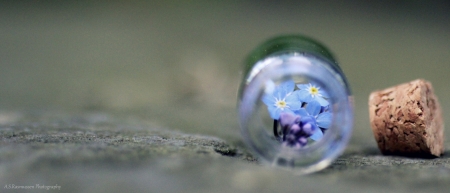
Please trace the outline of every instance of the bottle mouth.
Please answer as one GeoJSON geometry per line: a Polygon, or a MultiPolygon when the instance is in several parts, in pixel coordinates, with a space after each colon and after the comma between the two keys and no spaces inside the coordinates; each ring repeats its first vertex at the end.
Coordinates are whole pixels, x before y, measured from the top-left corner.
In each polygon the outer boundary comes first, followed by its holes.
{"type": "Polygon", "coordinates": [[[348,88],[342,74],[334,70],[327,61],[315,56],[304,53],[288,53],[269,56],[257,62],[251,70],[245,80],[239,104],[239,117],[242,135],[248,146],[257,154],[261,161],[276,166],[302,173],[308,173],[322,169],[330,164],[344,149],[349,139],[351,133],[353,112],[349,96],[348,88]]]}

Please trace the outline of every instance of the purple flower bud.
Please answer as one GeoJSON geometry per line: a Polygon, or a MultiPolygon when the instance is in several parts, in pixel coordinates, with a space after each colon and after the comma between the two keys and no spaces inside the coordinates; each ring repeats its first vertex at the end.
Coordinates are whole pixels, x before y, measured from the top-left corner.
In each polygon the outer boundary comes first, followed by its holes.
{"type": "Polygon", "coordinates": [[[294,134],[299,132],[300,130],[300,126],[297,124],[293,124],[290,129],[290,133],[293,133],[294,134]]]}
{"type": "Polygon", "coordinates": [[[303,125],[302,129],[304,133],[308,135],[312,135],[313,134],[312,125],[309,123],[307,123],[303,125]]]}
{"type": "Polygon", "coordinates": [[[297,142],[298,144],[297,140],[298,141],[297,137],[294,135],[287,135],[286,137],[286,141],[290,146],[294,146],[297,142]]]}
{"type": "Polygon", "coordinates": [[[301,117],[298,115],[297,115],[290,113],[283,113],[285,112],[281,113],[280,119],[280,123],[282,127],[285,127],[290,126],[296,122],[299,122],[301,117]]]}
{"type": "Polygon", "coordinates": [[[307,144],[307,138],[303,137],[300,137],[298,140],[299,144],[301,144],[303,146],[307,144]]]}

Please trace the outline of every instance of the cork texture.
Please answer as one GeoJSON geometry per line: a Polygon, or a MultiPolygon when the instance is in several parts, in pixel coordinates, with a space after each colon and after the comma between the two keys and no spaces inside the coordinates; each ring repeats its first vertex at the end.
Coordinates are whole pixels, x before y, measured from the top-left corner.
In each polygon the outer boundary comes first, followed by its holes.
{"type": "Polygon", "coordinates": [[[369,99],[369,111],[371,127],[376,141],[380,150],[384,154],[410,155],[413,156],[439,156],[443,154],[444,149],[443,145],[444,139],[443,133],[444,129],[441,110],[437,97],[434,95],[431,83],[421,79],[420,79],[379,91],[371,92],[369,99]]]}

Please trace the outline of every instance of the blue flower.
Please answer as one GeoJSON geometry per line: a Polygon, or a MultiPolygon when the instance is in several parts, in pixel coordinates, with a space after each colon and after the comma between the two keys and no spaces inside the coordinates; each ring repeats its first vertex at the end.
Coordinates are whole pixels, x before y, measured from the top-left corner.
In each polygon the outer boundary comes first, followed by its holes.
{"type": "Polygon", "coordinates": [[[326,106],[330,103],[324,98],[329,98],[327,93],[322,89],[319,87],[313,84],[309,83],[310,84],[299,84],[297,85],[300,90],[297,93],[298,96],[300,100],[301,100],[308,103],[315,100],[315,101],[319,102],[321,106],[326,106]]]}
{"type": "Polygon", "coordinates": [[[266,94],[262,97],[262,101],[267,105],[270,116],[277,121],[280,117],[280,112],[289,112],[293,113],[294,110],[300,110],[302,103],[298,98],[297,94],[294,94],[295,84],[291,79],[291,81],[287,81],[279,85],[275,88],[271,94],[266,94]]]}
{"type": "Polygon", "coordinates": [[[322,112],[323,108],[320,104],[320,103],[316,101],[312,101],[307,104],[306,107],[295,111],[296,114],[301,116],[302,117],[301,121],[304,122],[308,122],[312,124],[312,129],[314,132],[310,138],[316,141],[322,139],[323,135],[322,129],[326,130],[330,127],[331,123],[332,115],[330,112],[322,112]]]}

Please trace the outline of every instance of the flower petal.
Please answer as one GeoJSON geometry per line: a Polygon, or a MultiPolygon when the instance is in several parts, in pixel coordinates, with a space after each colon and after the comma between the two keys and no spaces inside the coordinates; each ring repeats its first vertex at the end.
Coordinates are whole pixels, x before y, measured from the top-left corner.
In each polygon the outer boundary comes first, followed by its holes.
{"type": "Polygon", "coordinates": [[[308,112],[303,108],[298,109],[300,110],[295,110],[294,113],[301,116],[302,117],[304,117],[309,116],[308,112]]]}
{"type": "Polygon", "coordinates": [[[328,101],[321,97],[315,97],[316,101],[319,102],[320,105],[322,106],[326,106],[330,103],[328,101]]]}
{"type": "Polygon", "coordinates": [[[293,80],[289,80],[280,85],[281,86],[286,90],[286,91],[291,92],[295,89],[295,82],[293,80]]]}
{"type": "Polygon", "coordinates": [[[274,106],[268,106],[268,110],[270,115],[272,119],[274,119],[278,120],[280,117],[281,109],[278,108],[274,106]]]}
{"type": "Polygon", "coordinates": [[[329,96],[327,92],[322,89],[320,89],[319,92],[320,95],[321,93],[322,97],[327,98],[329,98],[329,96]]]}
{"type": "Polygon", "coordinates": [[[331,126],[332,116],[333,115],[329,112],[324,112],[320,114],[319,114],[317,118],[317,125],[322,128],[327,129],[331,126]]]}
{"type": "Polygon", "coordinates": [[[313,100],[313,99],[310,93],[306,90],[297,90],[299,91],[295,92],[299,100],[303,102],[309,102],[313,100]]]}
{"type": "Polygon", "coordinates": [[[314,117],[310,116],[301,116],[301,120],[302,124],[306,124],[307,123],[311,124],[312,128],[312,130],[318,129],[317,125],[316,124],[316,119],[314,117]]]}
{"type": "Polygon", "coordinates": [[[274,94],[278,94],[276,96],[281,98],[282,99],[287,96],[287,95],[293,91],[294,91],[295,85],[294,81],[290,80],[289,80],[282,83],[276,87],[274,94]]]}
{"type": "Polygon", "coordinates": [[[311,136],[310,137],[311,139],[317,141],[321,139],[323,136],[323,132],[319,129],[317,129],[313,132],[315,133],[311,136]]]}
{"type": "Polygon", "coordinates": [[[320,113],[321,107],[321,106],[318,102],[313,100],[314,101],[309,102],[306,107],[306,110],[309,114],[310,115],[315,117],[316,116],[320,113]]]}
{"type": "Polygon", "coordinates": [[[286,97],[285,101],[291,110],[297,110],[301,108],[302,102],[299,100],[298,99],[297,95],[293,94],[291,94],[286,97]]]}
{"type": "Polygon", "coordinates": [[[274,105],[276,101],[275,102],[275,97],[271,95],[264,95],[262,98],[263,103],[267,105],[268,106],[272,106],[274,105]]]}
{"type": "Polygon", "coordinates": [[[297,84],[297,87],[302,90],[307,90],[309,86],[309,84],[297,84]]]}
{"type": "Polygon", "coordinates": [[[282,109],[282,112],[291,113],[291,114],[295,114],[294,111],[289,108],[286,108],[282,109]]]}

